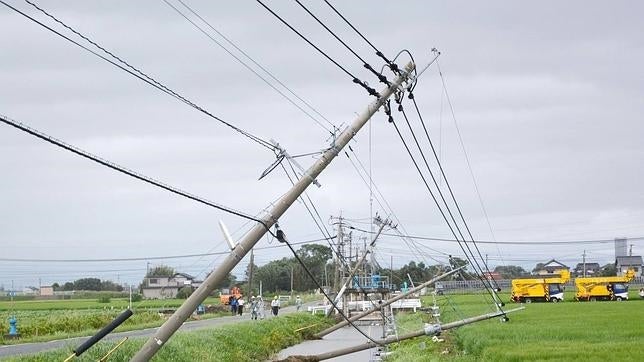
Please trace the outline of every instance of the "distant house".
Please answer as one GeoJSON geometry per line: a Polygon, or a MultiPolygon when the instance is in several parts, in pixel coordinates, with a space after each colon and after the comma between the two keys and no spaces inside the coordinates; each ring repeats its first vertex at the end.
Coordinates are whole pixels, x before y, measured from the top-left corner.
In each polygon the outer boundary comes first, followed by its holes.
{"type": "Polygon", "coordinates": [[[540,263],[536,265],[532,272],[536,275],[544,275],[557,274],[558,271],[564,269],[569,271],[569,267],[559,262],[554,259],[552,259],[545,263],[540,263]]]}
{"type": "Polygon", "coordinates": [[[144,279],[144,285],[142,288],[144,298],[157,299],[175,298],[180,289],[186,286],[190,286],[196,288],[200,286],[202,282],[195,280],[195,277],[185,273],[176,273],[170,277],[152,277],[144,279]]]}
{"type": "Polygon", "coordinates": [[[575,268],[572,274],[576,277],[583,277],[584,275],[584,268],[585,270],[585,276],[588,277],[596,276],[600,274],[601,272],[601,266],[597,263],[585,263],[585,267],[583,263],[578,263],[575,268]]]}
{"type": "Polygon", "coordinates": [[[40,296],[52,296],[54,295],[54,291],[52,286],[41,286],[40,289],[39,294],[40,292],[40,296]]]}
{"type": "Polygon", "coordinates": [[[499,272],[483,272],[483,278],[487,279],[488,280],[501,280],[503,279],[499,272]]]}
{"type": "Polygon", "coordinates": [[[24,287],[22,291],[22,294],[27,296],[34,295],[38,295],[38,288],[31,286],[26,286],[28,287],[24,287]]]}
{"type": "Polygon", "coordinates": [[[617,256],[615,263],[617,274],[618,276],[622,276],[629,269],[633,269],[635,272],[635,277],[639,277],[642,276],[642,271],[643,261],[642,256],[617,256]]]}

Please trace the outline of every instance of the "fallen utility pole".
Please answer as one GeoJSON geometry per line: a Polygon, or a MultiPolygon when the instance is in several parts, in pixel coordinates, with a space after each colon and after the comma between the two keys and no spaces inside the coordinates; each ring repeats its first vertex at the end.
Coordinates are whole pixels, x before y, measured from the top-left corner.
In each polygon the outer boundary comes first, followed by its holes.
{"type": "Polygon", "coordinates": [[[375,307],[351,317],[334,325],[314,335],[315,338],[321,338],[328,334],[349,324],[348,321],[353,322],[358,320],[370,314],[380,310],[384,307],[389,305],[411,294],[419,291],[425,287],[432,284],[465,268],[465,266],[457,268],[436,277],[411,289],[406,292],[389,299],[381,303],[375,305],[375,307]]]}
{"type": "Polygon", "coordinates": [[[380,92],[381,96],[376,100],[369,104],[366,110],[356,118],[350,126],[345,129],[333,143],[291,188],[255,226],[249,231],[222,262],[175,312],[171,316],[142,347],[131,360],[136,362],[149,361],[154,355],[182,325],[185,321],[227,275],[231,271],[278,220],[349,142],[374,114],[380,109],[390,96],[400,89],[415,68],[414,64],[410,62],[392,84],[380,92]]]}
{"type": "Polygon", "coordinates": [[[422,336],[434,336],[439,335],[442,331],[485,320],[501,316],[508,313],[524,309],[524,307],[520,307],[512,310],[494,312],[464,319],[444,324],[434,324],[426,325],[424,329],[399,336],[393,336],[383,339],[355,346],[343,348],[333,351],[311,356],[291,356],[284,360],[289,362],[300,361],[312,362],[325,360],[353,353],[383,345],[398,342],[404,340],[422,336]]]}
{"type": "MultiPolygon", "coordinates": [[[[380,226],[377,232],[373,238],[370,244],[368,249],[366,249],[360,260],[355,264],[354,268],[350,271],[348,276],[342,285],[337,295],[334,299],[334,304],[336,305],[342,297],[347,287],[353,276],[361,266],[364,261],[365,261],[367,256],[370,252],[370,250],[374,245],[377,239],[383,230],[386,225],[391,223],[387,220],[383,221],[380,221],[380,226]]],[[[329,316],[333,310],[333,308],[329,308],[326,312],[326,316],[329,316]]]]}

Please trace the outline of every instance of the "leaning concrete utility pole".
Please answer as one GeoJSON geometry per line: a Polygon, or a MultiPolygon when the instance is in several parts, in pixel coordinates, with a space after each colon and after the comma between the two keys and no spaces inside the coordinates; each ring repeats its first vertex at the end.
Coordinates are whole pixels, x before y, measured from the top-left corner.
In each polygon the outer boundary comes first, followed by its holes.
{"type": "Polygon", "coordinates": [[[519,307],[505,312],[499,311],[468,318],[445,324],[433,324],[427,325],[424,329],[406,334],[397,336],[393,336],[373,342],[372,341],[359,345],[340,349],[316,355],[308,356],[292,356],[283,361],[305,361],[309,362],[325,360],[353,353],[372,348],[380,345],[384,345],[425,335],[428,336],[434,336],[439,334],[443,331],[459,327],[465,325],[497,317],[512,312],[524,309],[526,307],[519,307]]]}
{"type": "Polygon", "coordinates": [[[415,68],[414,64],[410,62],[396,79],[387,87],[380,92],[380,97],[368,105],[367,109],[354,120],[352,124],[341,133],[332,145],[309,169],[273,207],[266,216],[249,231],[222,262],[177,310],[155,333],[143,346],[131,360],[136,362],[149,361],[154,355],[182,325],[185,321],[215,288],[255,245],[265,234],[268,230],[300,196],[376,112],[380,109],[390,96],[400,89],[415,68]]]}
{"type": "Polygon", "coordinates": [[[349,324],[349,321],[352,322],[356,321],[389,305],[411,294],[421,290],[425,287],[434,283],[465,268],[465,266],[457,268],[436,277],[411,289],[406,292],[389,299],[381,303],[376,304],[374,308],[365,311],[340,322],[314,335],[315,338],[321,338],[326,335],[349,324]]]}

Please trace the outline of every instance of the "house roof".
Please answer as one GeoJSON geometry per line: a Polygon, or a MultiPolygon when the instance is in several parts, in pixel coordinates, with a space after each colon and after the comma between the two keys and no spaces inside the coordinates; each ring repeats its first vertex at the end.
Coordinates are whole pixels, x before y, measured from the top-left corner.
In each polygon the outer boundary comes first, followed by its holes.
{"type": "MultiPolygon", "coordinates": [[[[587,269],[599,269],[600,267],[599,263],[585,263],[586,270],[587,269]]],[[[584,268],[584,264],[582,263],[578,263],[575,268],[576,269],[582,269],[584,268]]]]}
{"type": "Polygon", "coordinates": [[[542,265],[541,268],[549,268],[556,267],[569,268],[569,267],[559,262],[554,259],[551,259],[542,265]]]}
{"type": "Polygon", "coordinates": [[[189,280],[194,280],[195,278],[195,277],[190,275],[186,273],[176,272],[173,277],[175,277],[180,276],[185,278],[189,280]]]}
{"type": "Polygon", "coordinates": [[[635,266],[635,265],[639,266],[643,265],[642,256],[617,256],[615,264],[624,265],[630,265],[635,266]]]}

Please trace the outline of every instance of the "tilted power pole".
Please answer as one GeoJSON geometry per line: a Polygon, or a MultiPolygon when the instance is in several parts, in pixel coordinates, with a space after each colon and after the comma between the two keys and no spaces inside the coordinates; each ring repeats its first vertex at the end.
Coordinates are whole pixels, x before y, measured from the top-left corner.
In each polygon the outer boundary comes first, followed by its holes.
{"type": "Polygon", "coordinates": [[[462,265],[462,267],[454,269],[446,273],[442,274],[411,289],[406,292],[384,301],[375,305],[374,308],[366,310],[350,317],[348,320],[344,320],[314,335],[315,338],[321,338],[330,333],[345,326],[349,325],[349,322],[354,322],[370,314],[380,310],[385,307],[407,296],[420,291],[424,288],[448,276],[456,273],[466,267],[462,265]]]}
{"type": "Polygon", "coordinates": [[[415,66],[411,61],[396,79],[387,87],[380,92],[380,97],[368,105],[367,109],[354,120],[352,124],[342,132],[329,149],[325,151],[322,155],[277,203],[273,207],[268,214],[249,231],[222,262],[206,279],[163,325],[159,327],[153,336],[149,339],[131,360],[136,362],[149,361],[154,355],[182,325],[185,321],[227,275],[243,258],[265,234],[300,196],[376,112],[380,109],[390,96],[396,92],[409,77],[415,66]]]}
{"type": "MultiPolygon", "coordinates": [[[[348,276],[342,284],[340,289],[338,293],[334,299],[334,305],[338,303],[342,297],[348,285],[351,281],[353,276],[358,270],[362,265],[370,251],[373,247],[377,239],[383,231],[384,227],[391,224],[387,219],[386,221],[381,221],[380,224],[379,229],[373,238],[370,244],[368,249],[366,248],[360,260],[358,260],[352,270],[350,270],[348,276]]],[[[330,307],[326,312],[326,316],[329,316],[334,309],[330,307]]],[[[342,275],[340,279],[343,277],[342,275]]]]}

